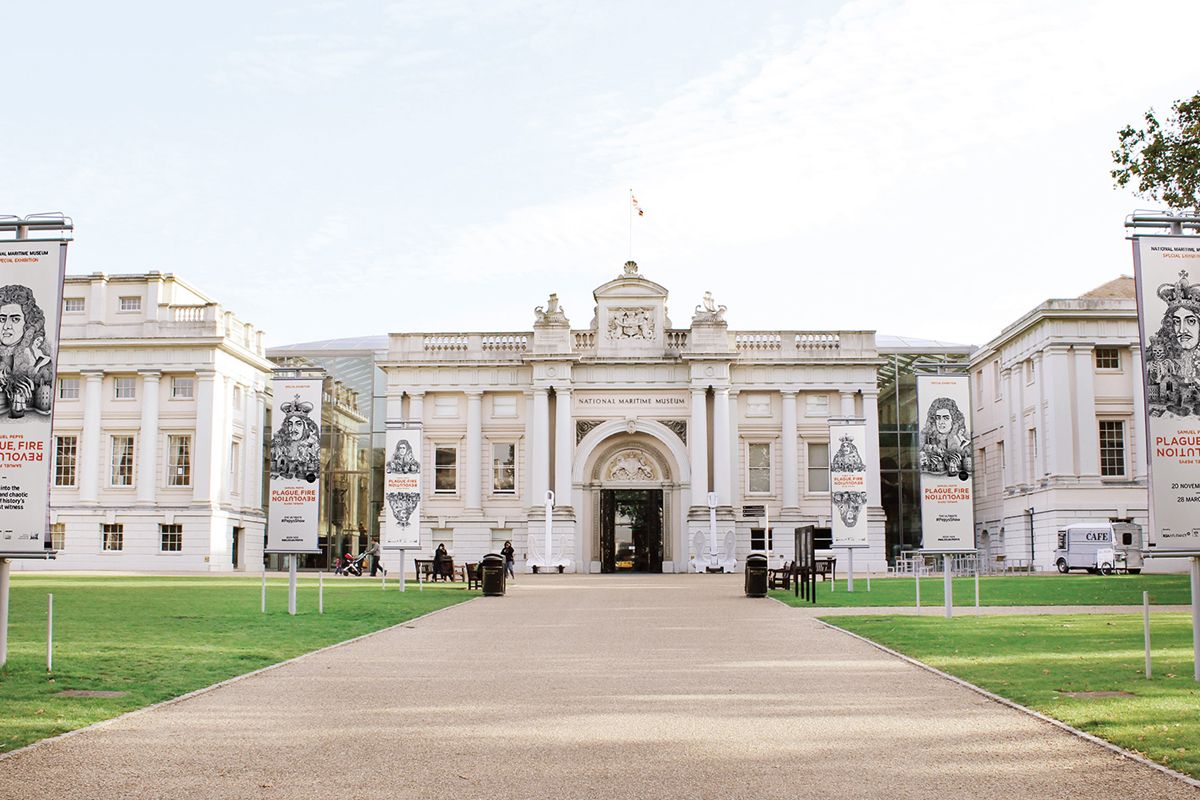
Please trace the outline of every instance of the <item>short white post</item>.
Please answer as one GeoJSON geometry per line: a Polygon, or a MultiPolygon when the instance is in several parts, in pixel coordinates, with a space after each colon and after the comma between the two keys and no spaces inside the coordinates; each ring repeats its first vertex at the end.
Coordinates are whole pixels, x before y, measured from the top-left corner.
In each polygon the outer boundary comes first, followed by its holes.
{"type": "Polygon", "coordinates": [[[405,563],[406,550],[399,550],[400,556],[398,573],[399,589],[400,592],[406,592],[405,563]]]}
{"type": "Polygon", "coordinates": [[[47,638],[47,652],[46,656],[47,660],[47,672],[52,672],[53,660],[53,595],[51,592],[48,596],[47,638]]]}
{"type": "Polygon", "coordinates": [[[717,545],[717,529],[716,510],[718,502],[718,496],[714,491],[707,493],[707,502],[709,510],[710,536],[710,552],[709,567],[715,572],[718,564],[717,545]]]}
{"type": "Polygon", "coordinates": [[[423,578],[422,573],[414,558],[414,566],[418,583],[419,591],[423,592],[423,578]]]}
{"type": "Polygon", "coordinates": [[[552,537],[553,511],[555,500],[555,493],[551,490],[547,490],[545,500],[545,548],[543,556],[543,569],[549,574],[552,555],[552,537]]]}
{"type": "Polygon", "coordinates": [[[1150,623],[1150,612],[1149,595],[1148,591],[1143,591],[1143,611],[1144,633],[1145,657],[1145,678],[1150,679],[1152,674],[1151,669],[1151,646],[1150,623]]]}
{"type": "Polygon", "coordinates": [[[294,616],[296,612],[297,564],[298,556],[295,554],[289,554],[289,588],[288,613],[294,616]]]}
{"type": "Polygon", "coordinates": [[[978,566],[977,564],[975,571],[974,579],[975,585],[975,606],[978,612],[980,605],[980,582],[978,566]]]}
{"type": "Polygon", "coordinates": [[[952,618],[953,612],[952,581],[952,574],[950,558],[950,554],[943,554],[944,590],[944,603],[945,607],[944,614],[947,619],[952,618]]]}
{"type": "Polygon", "coordinates": [[[848,548],[848,576],[846,588],[847,592],[854,592],[854,548],[848,548]]]}
{"type": "Polygon", "coordinates": [[[917,567],[915,576],[916,596],[916,614],[919,615],[921,608],[920,583],[920,569],[917,567]]]}
{"type": "Polygon", "coordinates": [[[262,573],[261,590],[261,613],[266,613],[266,568],[264,564],[262,573]]]}
{"type": "Polygon", "coordinates": [[[867,584],[867,590],[869,594],[871,591],[871,574],[869,569],[866,574],[867,584]]]}
{"type": "Polygon", "coordinates": [[[7,662],[9,608],[10,580],[10,574],[11,562],[5,558],[0,558],[0,667],[4,666],[7,662]]]}
{"type": "MultiPolygon", "coordinates": [[[[1192,556],[1190,567],[1190,581],[1192,608],[1193,636],[1194,675],[1194,681],[1200,682],[1200,556],[1192,556]]],[[[0,660],[0,666],[4,661],[0,660]]]]}
{"type": "Polygon", "coordinates": [[[318,608],[319,614],[323,614],[323,577],[324,573],[320,571],[319,576],[318,608]]]}

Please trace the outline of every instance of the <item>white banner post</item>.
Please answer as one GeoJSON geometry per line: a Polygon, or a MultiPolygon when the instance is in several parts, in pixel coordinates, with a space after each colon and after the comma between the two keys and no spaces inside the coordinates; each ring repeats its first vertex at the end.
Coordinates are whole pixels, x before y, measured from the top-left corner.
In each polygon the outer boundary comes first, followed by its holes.
{"type": "Polygon", "coordinates": [[[545,540],[543,557],[544,567],[548,572],[552,556],[553,509],[555,502],[555,492],[549,489],[546,494],[545,509],[545,540]]]}
{"type": "Polygon", "coordinates": [[[323,615],[323,578],[324,574],[322,570],[319,574],[318,609],[318,613],[323,615]]]}
{"type": "Polygon", "coordinates": [[[289,584],[288,613],[294,617],[296,614],[297,598],[296,594],[297,588],[297,566],[298,556],[295,554],[288,554],[289,572],[289,584]]]}
{"type": "Polygon", "coordinates": [[[919,565],[914,565],[915,577],[916,599],[915,607],[916,609],[916,614],[919,615],[921,608],[920,581],[920,570],[919,565]]]}
{"type": "MultiPolygon", "coordinates": [[[[389,456],[385,464],[384,485],[386,506],[381,534],[382,550],[399,551],[398,591],[406,592],[405,568],[406,553],[410,548],[419,553],[421,545],[421,526],[424,482],[423,464],[424,458],[422,420],[392,420],[387,422],[386,452],[389,456]]],[[[423,591],[418,573],[419,591],[423,591]]]]}
{"type": "Polygon", "coordinates": [[[261,590],[261,613],[266,614],[266,568],[264,564],[262,573],[261,590]]]}
{"type": "Polygon", "coordinates": [[[53,662],[53,594],[49,592],[48,597],[47,635],[47,673],[52,672],[53,662]]]}
{"type": "Polygon", "coordinates": [[[943,554],[944,587],[945,619],[951,619],[953,615],[952,581],[952,568],[949,554],[943,554]]]}
{"type": "Polygon", "coordinates": [[[980,584],[978,563],[976,563],[975,576],[974,574],[975,592],[975,605],[977,613],[980,608],[980,584]]]}
{"type": "Polygon", "coordinates": [[[713,572],[717,571],[718,566],[717,543],[717,522],[716,513],[718,502],[718,494],[710,491],[707,495],[707,502],[709,510],[710,534],[710,567],[713,572]]]}
{"type": "Polygon", "coordinates": [[[11,562],[6,558],[0,558],[0,668],[4,667],[7,662],[9,609],[10,574],[11,562]]]}
{"type": "Polygon", "coordinates": [[[1150,679],[1152,675],[1151,670],[1151,647],[1150,624],[1150,612],[1149,595],[1148,591],[1143,591],[1143,611],[1144,633],[1145,661],[1145,675],[1146,679],[1150,679]]]}

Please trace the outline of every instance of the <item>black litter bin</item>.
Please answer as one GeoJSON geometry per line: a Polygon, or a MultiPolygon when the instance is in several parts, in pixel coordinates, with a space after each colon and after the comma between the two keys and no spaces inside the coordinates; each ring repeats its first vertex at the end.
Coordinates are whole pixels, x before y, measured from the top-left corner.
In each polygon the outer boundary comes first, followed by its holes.
{"type": "Polygon", "coordinates": [[[479,566],[482,586],[483,596],[504,596],[506,587],[505,560],[501,554],[489,553],[482,558],[479,566]]]}
{"type": "Polygon", "coordinates": [[[752,553],[746,557],[745,572],[745,594],[749,597],[765,597],[767,593],[768,561],[765,555],[758,553],[752,553]]]}

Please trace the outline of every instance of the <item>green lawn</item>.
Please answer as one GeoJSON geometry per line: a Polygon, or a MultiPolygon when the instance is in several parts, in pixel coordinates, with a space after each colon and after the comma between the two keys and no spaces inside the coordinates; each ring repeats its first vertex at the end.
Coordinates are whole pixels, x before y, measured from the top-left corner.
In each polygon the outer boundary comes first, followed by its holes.
{"type": "Polygon", "coordinates": [[[317,579],[301,576],[296,617],[287,615],[287,578],[268,580],[268,614],[260,613],[260,581],[230,577],[87,577],[16,575],[12,576],[8,665],[0,671],[0,751],[5,751],[181,694],[477,596],[458,585],[418,588],[411,583],[403,594],[393,581],[384,592],[377,581],[326,578],[324,615],[317,614],[317,579]],[[54,673],[45,671],[47,593],[55,594],[54,673]],[[121,698],[74,698],[55,696],[65,689],[129,692],[121,698]]]}
{"type": "Polygon", "coordinates": [[[962,616],[949,620],[939,617],[856,616],[827,618],[827,622],[857,633],[1002,696],[1200,779],[1200,684],[1194,683],[1190,614],[1160,613],[1152,615],[1153,679],[1145,680],[1142,619],[1140,614],[1037,616],[962,616]],[[1066,692],[1126,692],[1129,696],[1103,697],[1071,697],[1066,692]]]}
{"type": "MultiPolygon", "coordinates": [[[[1040,605],[1142,605],[1142,591],[1149,591],[1151,603],[1159,605],[1190,605],[1189,577],[1185,575],[1067,575],[1051,574],[1042,576],[1000,576],[980,578],[980,605],[1001,606],[1040,605]]],[[[870,607],[911,606],[915,605],[915,579],[910,577],[872,579],[870,593],[865,577],[856,577],[854,593],[846,592],[845,576],[839,578],[833,590],[828,582],[817,581],[817,607],[870,607]]],[[[944,602],[943,577],[921,578],[921,607],[941,607],[944,602]]],[[[975,602],[975,584],[973,576],[952,580],[955,606],[973,606],[975,602]]],[[[773,590],[769,595],[791,605],[808,606],[813,604],[794,596],[792,591],[773,590]]]]}

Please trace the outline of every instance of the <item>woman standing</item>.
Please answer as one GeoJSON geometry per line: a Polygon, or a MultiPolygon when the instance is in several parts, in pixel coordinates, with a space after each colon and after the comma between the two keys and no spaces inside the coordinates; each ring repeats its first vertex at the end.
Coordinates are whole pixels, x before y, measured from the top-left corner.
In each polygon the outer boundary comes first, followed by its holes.
{"type": "Polygon", "coordinates": [[[505,560],[505,570],[506,576],[515,579],[515,552],[510,541],[506,540],[501,552],[505,560]]]}

